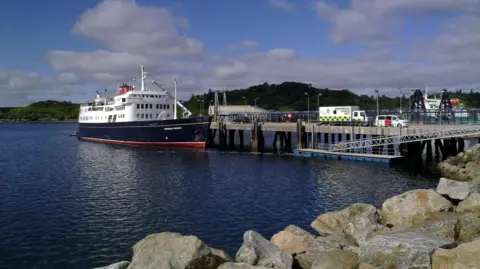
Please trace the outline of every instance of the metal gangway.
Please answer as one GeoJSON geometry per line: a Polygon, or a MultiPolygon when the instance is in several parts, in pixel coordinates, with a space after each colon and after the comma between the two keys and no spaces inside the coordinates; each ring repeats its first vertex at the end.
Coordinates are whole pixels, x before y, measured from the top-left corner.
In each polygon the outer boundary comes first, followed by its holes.
{"type": "Polygon", "coordinates": [[[460,127],[455,128],[441,129],[433,130],[435,131],[422,132],[414,134],[408,134],[395,136],[379,137],[371,139],[353,141],[351,142],[340,142],[330,145],[329,151],[342,151],[354,149],[359,149],[380,146],[400,144],[401,143],[416,142],[428,140],[452,138],[461,137],[476,136],[480,136],[480,124],[476,123],[477,124],[468,125],[460,127]]]}

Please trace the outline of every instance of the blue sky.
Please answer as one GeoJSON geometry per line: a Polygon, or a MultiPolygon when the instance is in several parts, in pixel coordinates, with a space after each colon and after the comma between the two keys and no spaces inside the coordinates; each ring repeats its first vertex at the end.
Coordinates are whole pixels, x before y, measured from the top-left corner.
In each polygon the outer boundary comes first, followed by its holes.
{"type": "Polygon", "coordinates": [[[318,87],[347,88],[359,93],[370,92],[374,87],[392,95],[397,87],[422,87],[426,85],[433,89],[467,87],[478,91],[480,63],[480,30],[475,25],[480,22],[480,0],[442,0],[438,2],[423,0],[338,0],[321,0],[297,1],[293,0],[197,1],[111,0],[99,1],[93,0],[71,1],[55,0],[33,1],[3,0],[0,4],[0,33],[2,37],[2,49],[0,53],[0,105],[23,105],[35,100],[49,98],[83,100],[96,88],[110,87],[138,75],[138,64],[145,64],[157,80],[179,79],[186,94],[205,91],[209,88],[219,89],[243,87],[263,82],[278,83],[289,80],[311,83],[318,87]],[[35,85],[54,89],[50,91],[35,89],[35,85]],[[123,21],[117,16],[126,16],[123,21]]]}

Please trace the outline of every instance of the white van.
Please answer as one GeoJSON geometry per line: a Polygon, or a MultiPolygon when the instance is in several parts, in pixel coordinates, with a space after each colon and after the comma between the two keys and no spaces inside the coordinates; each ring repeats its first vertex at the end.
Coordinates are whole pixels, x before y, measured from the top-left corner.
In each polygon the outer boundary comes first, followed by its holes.
{"type": "Polygon", "coordinates": [[[377,115],[375,122],[375,126],[382,127],[392,126],[395,127],[407,127],[409,126],[409,122],[405,117],[396,115],[379,115],[378,117],[377,115]]]}

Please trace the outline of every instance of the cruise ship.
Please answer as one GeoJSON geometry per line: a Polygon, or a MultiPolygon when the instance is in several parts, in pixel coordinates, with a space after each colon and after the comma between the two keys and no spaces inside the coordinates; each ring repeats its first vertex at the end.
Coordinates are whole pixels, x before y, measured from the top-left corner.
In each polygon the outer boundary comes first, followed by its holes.
{"type": "Polygon", "coordinates": [[[98,92],[92,103],[80,105],[79,123],[77,135],[79,139],[88,141],[120,144],[149,146],[205,148],[206,142],[211,121],[211,116],[198,116],[192,117],[192,113],[176,99],[177,84],[175,79],[175,92],[173,96],[153,80],[152,84],[156,86],[156,90],[146,89],[145,82],[147,73],[141,65],[141,89],[139,90],[133,85],[124,84],[118,88],[114,97],[107,97],[106,92],[102,95],[98,92]],[[177,105],[183,110],[183,118],[177,118],[177,105]]]}

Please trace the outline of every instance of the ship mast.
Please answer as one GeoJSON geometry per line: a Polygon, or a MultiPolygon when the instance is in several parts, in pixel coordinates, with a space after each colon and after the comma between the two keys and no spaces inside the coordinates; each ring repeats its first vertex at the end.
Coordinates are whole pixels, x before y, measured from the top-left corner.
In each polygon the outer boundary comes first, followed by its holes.
{"type": "Polygon", "coordinates": [[[144,72],[144,67],[145,66],[141,65],[141,91],[145,91],[145,85],[144,81],[146,78],[146,74],[149,72],[144,72]]]}
{"type": "Polygon", "coordinates": [[[174,119],[177,119],[177,82],[175,78],[174,83],[174,119]]]}

